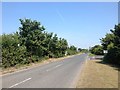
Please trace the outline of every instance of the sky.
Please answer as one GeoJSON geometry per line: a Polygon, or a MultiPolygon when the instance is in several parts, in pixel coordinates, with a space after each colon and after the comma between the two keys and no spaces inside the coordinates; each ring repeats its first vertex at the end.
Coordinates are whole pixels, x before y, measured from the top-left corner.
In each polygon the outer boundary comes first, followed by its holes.
{"type": "Polygon", "coordinates": [[[119,2],[119,0],[0,0],[3,2],[119,2]]]}
{"type": "Polygon", "coordinates": [[[106,33],[110,33],[110,29],[113,29],[115,24],[119,23],[118,22],[118,3],[116,2],[3,2],[2,5],[2,34],[4,33],[8,34],[13,33],[20,30],[18,29],[21,25],[20,24],[19,18],[23,19],[27,18],[32,20],[36,20],[40,22],[46,29],[47,32],[51,32],[55,33],[60,37],[67,39],[69,45],[74,45],[81,48],[88,48],[97,44],[100,44],[100,39],[105,36],[106,33]]]}

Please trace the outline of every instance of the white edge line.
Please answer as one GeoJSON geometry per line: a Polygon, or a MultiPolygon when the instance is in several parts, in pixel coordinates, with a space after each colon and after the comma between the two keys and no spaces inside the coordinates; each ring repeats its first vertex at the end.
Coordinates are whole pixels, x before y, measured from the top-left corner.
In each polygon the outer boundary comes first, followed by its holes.
{"type": "Polygon", "coordinates": [[[16,86],[27,81],[31,79],[32,78],[27,78],[29,79],[26,79],[22,81],[11,86],[9,88],[15,87],[16,86]]]}

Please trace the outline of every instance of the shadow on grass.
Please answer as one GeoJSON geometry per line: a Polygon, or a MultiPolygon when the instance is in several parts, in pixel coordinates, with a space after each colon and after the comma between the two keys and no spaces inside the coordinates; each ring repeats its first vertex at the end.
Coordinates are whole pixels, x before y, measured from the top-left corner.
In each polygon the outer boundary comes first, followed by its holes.
{"type": "Polygon", "coordinates": [[[102,61],[96,61],[96,63],[98,63],[108,65],[112,67],[116,70],[120,71],[120,66],[115,64],[108,63],[103,61],[103,59],[98,59],[102,61]]]}

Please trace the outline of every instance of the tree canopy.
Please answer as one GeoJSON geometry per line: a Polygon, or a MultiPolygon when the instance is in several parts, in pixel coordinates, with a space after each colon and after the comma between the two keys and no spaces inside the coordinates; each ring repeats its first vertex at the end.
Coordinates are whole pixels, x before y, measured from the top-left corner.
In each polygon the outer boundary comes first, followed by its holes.
{"type": "Polygon", "coordinates": [[[102,53],[104,49],[105,50],[106,50],[109,52],[105,54],[104,55],[103,61],[109,63],[120,65],[120,24],[117,25],[115,25],[114,29],[109,30],[111,31],[111,33],[107,33],[104,38],[100,39],[101,43],[102,46],[98,45],[96,45],[93,47],[92,47],[90,51],[91,51],[91,53],[99,55],[97,54],[104,54],[102,53]]]}
{"type": "Polygon", "coordinates": [[[91,53],[97,55],[103,55],[103,47],[100,45],[96,45],[90,49],[91,53]]]}
{"type": "Polygon", "coordinates": [[[106,62],[107,62],[120,65],[120,24],[117,25],[116,24],[113,30],[109,30],[112,32],[110,34],[106,35],[106,37],[102,39],[101,39],[103,47],[105,47],[108,51],[109,52],[105,55],[104,60],[106,62]]]}
{"type": "Polygon", "coordinates": [[[34,62],[40,61],[44,59],[42,58],[56,58],[65,56],[67,51],[67,55],[77,54],[77,48],[74,46],[70,46],[69,48],[67,40],[63,38],[60,38],[56,35],[58,34],[51,33],[53,32],[48,33],[43,25],[41,25],[41,23],[35,20],[27,19],[20,19],[21,26],[19,27],[19,31],[12,34],[4,34],[0,37],[2,37],[2,42],[0,42],[0,44],[2,47],[2,64],[4,68],[14,66],[21,64],[28,64],[34,62]]]}

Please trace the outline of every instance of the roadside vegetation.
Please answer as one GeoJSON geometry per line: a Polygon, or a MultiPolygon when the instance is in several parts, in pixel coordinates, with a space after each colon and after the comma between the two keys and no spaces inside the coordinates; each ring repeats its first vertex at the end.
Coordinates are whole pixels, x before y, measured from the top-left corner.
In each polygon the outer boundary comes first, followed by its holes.
{"type": "Polygon", "coordinates": [[[118,88],[118,80],[119,82],[118,77],[118,69],[116,67],[112,67],[106,64],[101,63],[101,60],[88,60],[83,69],[81,75],[80,73],[80,77],[77,83],[76,89],[77,88],[118,88]]]}
{"type": "Polygon", "coordinates": [[[32,63],[41,61],[45,59],[52,58],[56,58],[63,57],[67,55],[73,55],[78,53],[82,51],[84,51],[84,49],[77,50],[77,47],[73,46],[68,46],[68,44],[67,40],[63,38],[59,38],[57,35],[57,34],[50,33],[45,30],[44,26],[41,25],[41,23],[35,20],[32,21],[31,19],[23,19],[25,20],[20,19],[21,26],[19,27],[19,31],[12,34],[4,34],[0,36],[0,39],[3,38],[0,41],[0,48],[2,48],[2,67],[4,68],[13,67],[19,65],[23,65],[32,63]]]}
{"type": "Polygon", "coordinates": [[[103,55],[103,47],[100,45],[96,45],[90,49],[91,54],[96,55],[103,55]]]}
{"type": "Polygon", "coordinates": [[[103,61],[108,63],[115,64],[120,66],[120,24],[116,25],[115,25],[114,29],[110,30],[111,32],[112,33],[107,33],[104,38],[100,39],[101,43],[101,45],[96,45],[90,49],[90,51],[92,54],[99,55],[104,55],[104,56],[103,61]],[[103,50],[107,50],[107,53],[104,54],[103,51],[103,50]]]}

